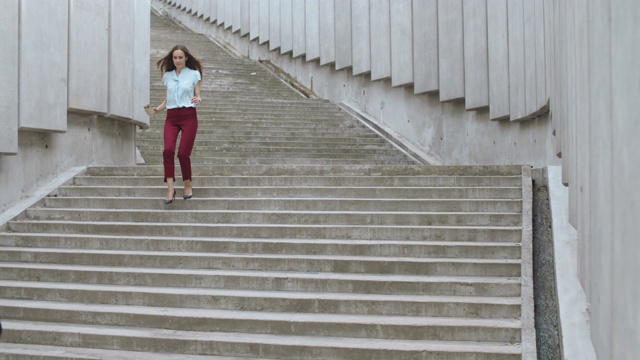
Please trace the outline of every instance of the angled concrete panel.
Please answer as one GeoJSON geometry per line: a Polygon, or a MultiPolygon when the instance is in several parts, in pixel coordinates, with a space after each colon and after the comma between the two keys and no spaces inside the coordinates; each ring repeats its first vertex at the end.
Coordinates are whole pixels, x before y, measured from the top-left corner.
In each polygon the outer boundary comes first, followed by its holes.
{"type": "Polygon", "coordinates": [[[351,5],[352,27],[351,31],[352,37],[352,49],[353,75],[365,74],[371,72],[371,63],[370,16],[370,7],[369,0],[352,0],[351,5]]]}
{"type": "Polygon", "coordinates": [[[65,132],[67,125],[68,39],[68,0],[54,2],[43,0],[22,0],[20,4],[19,99],[19,128],[27,130],[65,132]],[[46,59],[46,66],[43,66],[43,59],[46,59]]]}
{"type": "Polygon", "coordinates": [[[413,18],[413,56],[414,78],[414,94],[437,91],[439,87],[438,43],[438,19],[437,15],[438,9],[438,0],[423,0],[419,1],[413,1],[413,8],[412,12],[413,18]]]}
{"type": "Polygon", "coordinates": [[[486,0],[464,0],[463,5],[464,27],[464,73],[465,97],[465,106],[467,110],[479,109],[489,105],[488,51],[487,36],[487,7],[486,0]]]}
{"type": "Polygon", "coordinates": [[[293,57],[297,57],[301,56],[305,54],[305,39],[306,35],[305,24],[305,2],[297,0],[292,2],[292,16],[293,38],[293,57]]]}
{"type": "Polygon", "coordinates": [[[19,66],[19,0],[2,1],[3,10],[0,13],[0,34],[4,34],[0,46],[0,52],[6,57],[4,66],[0,67],[0,76],[3,80],[4,84],[0,90],[0,130],[0,154],[16,154],[18,150],[18,92],[19,66]]]}
{"type": "Polygon", "coordinates": [[[534,113],[539,109],[538,105],[537,98],[536,51],[535,17],[535,0],[525,0],[523,9],[524,17],[524,43],[525,65],[525,97],[526,111],[527,115],[534,113]]]}
{"type": "Polygon", "coordinates": [[[237,0],[232,3],[232,32],[236,32],[240,31],[242,18],[241,15],[241,6],[242,2],[241,0],[237,0]]]}
{"type": "Polygon", "coordinates": [[[335,34],[336,42],[335,65],[337,70],[352,66],[352,53],[351,18],[351,6],[352,8],[351,0],[335,0],[335,34]]]}
{"type": "Polygon", "coordinates": [[[293,47],[293,29],[292,0],[282,0],[280,6],[280,41],[281,39],[280,50],[283,55],[284,54],[292,51],[293,47]]]}
{"type": "Polygon", "coordinates": [[[281,45],[280,22],[280,0],[269,0],[269,49],[273,51],[273,50],[278,49],[281,45]]]}
{"type": "Polygon", "coordinates": [[[390,15],[389,0],[370,0],[371,56],[371,80],[379,80],[391,77],[391,57],[390,34],[390,15]]]}
{"type": "Polygon", "coordinates": [[[241,30],[240,34],[241,36],[245,36],[249,34],[250,28],[250,0],[241,0],[241,30]]]}
{"type": "Polygon", "coordinates": [[[498,120],[508,118],[510,109],[509,96],[509,64],[508,31],[507,0],[487,0],[487,37],[488,59],[489,81],[489,116],[491,120],[498,120]]]}
{"type": "Polygon", "coordinates": [[[127,0],[111,0],[109,66],[109,100],[108,115],[114,117],[128,119],[133,118],[133,78],[134,56],[132,50],[134,48],[135,14],[135,3],[127,0]]]}
{"type": "Polygon", "coordinates": [[[224,26],[225,24],[225,14],[226,16],[225,9],[225,5],[227,1],[228,0],[217,0],[217,20],[216,24],[219,26],[224,26]]]}
{"type": "Polygon", "coordinates": [[[537,109],[540,109],[547,104],[548,97],[546,89],[545,40],[545,27],[544,4],[544,0],[534,0],[535,12],[535,38],[536,56],[535,60],[536,62],[536,95],[537,109]]]}
{"type": "Polygon", "coordinates": [[[438,44],[439,56],[439,77],[440,101],[446,101],[464,98],[464,67],[463,28],[463,15],[462,0],[438,0],[438,32],[439,40],[438,44]]]}
{"type": "Polygon", "coordinates": [[[412,0],[394,0],[390,2],[390,31],[391,53],[391,63],[392,71],[391,78],[392,86],[401,86],[413,83],[414,78],[413,67],[413,43],[412,10],[412,0]]]}
{"type": "Polygon", "coordinates": [[[250,0],[250,24],[249,39],[252,41],[257,39],[260,33],[260,0],[250,0]]]}
{"type": "Polygon", "coordinates": [[[234,5],[239,0],[225,0],[224,10],[225,12],[225,22],[223,28],[226,29],[232,29],[234,20],[234,5]]]}
{"type": "Polygon", "coordinates": [[[524,30],[524,0],[507,0],[508,20],[508,36],[509,60],[510,120],[517,120],[523,119],[527,115],[526,108],[526,93],[525,84],[526,80],[525,67],[524,30]]]}
{"type": "Polygon", "coordinates": [[[270,22],[269,17],[269,0],[260,0],[259,7],[260,11],[259,18],[260,16],[259,25],[260,29],[259,30],[259,44],[263,44],[269,41],[270,34],[269,32],[270,28],[269,26],[270,22]]]}
{"type": "Polygon", "coordinates": [[[72,110],[104,114],[108,111],[109,37],[109,20],[108,16],[110,7],[109,0],[71,0],[69,12],[69,54],[73,55],[69,57],[68,108],[72,110]]]}
{"type": "Polygon", "coordinates": [[[209,18],[209,22],[212,23],[216,22],[218,19],[218,1],[220,0],[209,0],[206,5],[208,8],[209,18]]]}
{"type": "Polygon", "coordinates": [[[133,37],[134,37],[133,54],[133,115],[132,119],[134,123],[147,128],[150,123],[150,118],[144,110],[144,106],[149,103],[150,93],[149,82],[150,84],[150,24],[150,0],[135,0],[134,28],[133,37]]]}
{"type": "Polygon", "coordinates": [[[319,0],[305,0],[305,32],[306,36],[305,41],[306,51],[306,60],[311,61],[320,58],[320,52],[319,7],[319,0]]]}
{"type": "Polygon", "coordinates": [[[335,46],[336,42],[335,35],[335,19],[334,0],[325,0],[319,2],[320,30],[320,65],[330,64],[335,62],[335,46]]]}

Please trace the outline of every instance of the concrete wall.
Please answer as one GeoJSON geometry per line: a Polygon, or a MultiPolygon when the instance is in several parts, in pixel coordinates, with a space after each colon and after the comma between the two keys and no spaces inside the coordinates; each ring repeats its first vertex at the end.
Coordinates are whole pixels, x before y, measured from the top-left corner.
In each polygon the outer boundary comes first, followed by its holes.
{"type": "Polygon", "coordinates": [[[0,195],[0,211],[4,210],[21,198],[72,167],[100,164],[135,164],[135,126],[148,126],[149,120],[143,109],[149,98],[149,78],[150,0],[60,0],[55,2],[44,0],[3,0],[0,18],[0,27],[3,37],[0,48],[9,60],[0,69],[4,84],[0,90],[0,180],[3,189],[0,195]]]}
{"type": "MultiPolygon", "coordinates": [[[[637,345],[640,341],[640,285],[632,276],[640,271],[640,245],[634,224],[640,216],[640,192],[635,191],[633,182],[640,176],[640,142],[633,139],[640,131],[633,104],[640,98],[640,73],[637,60],[640,56],[640,39],[637,35],[640,18],[640,2],[629,0],[558,1],[546,0],[314,0],[293,1],[294,54],[271,51],[269,27],[262,27],[271,2],[280,4],[279,0],[262,0],[251,7],[261,13],[250,17],[249,30],[259,27],[261,36],[241,37],[215,26],[200,28],[200,20],[190,15],[186,1],[152,0],[155,6],[164,7],[173,17],[188,26],[227,43],[256,60],[268,60],[314,91],[316,95],[354,108],[367,114],[401,141],[418,149],[433,163],[454,164],[523,163],[538,167],[562,164],[563,179],[569,186],[569,218],[578,231],[579,275],[591,306],[593,340],[599,359],[630,359],[637,356],[637,345]],[[334,24],[334,35],[344,36],[348,22],[351,27],[350,36],[351,58],[344,42],[336,42],[325,26],[334,24]],[[343,10],[333,16],[330,7],[343,10]],[[304,51],[299,32],[304,30],[304,51]],[[344,17],[349,4],[350,19],[344,17]]],[[[283,37],[283,27],[278,28],[278,41],[283,37]]]]}

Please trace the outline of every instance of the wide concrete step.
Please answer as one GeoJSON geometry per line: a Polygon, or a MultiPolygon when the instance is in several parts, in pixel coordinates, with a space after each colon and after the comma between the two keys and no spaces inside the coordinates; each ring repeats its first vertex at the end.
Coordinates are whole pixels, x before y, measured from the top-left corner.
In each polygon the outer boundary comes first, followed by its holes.
{"type": "MultiPolygon", "coordinates": [[[[194,180],[201,186],[353,186],[360,186],[371,187],[378,186],[389,187],[394,186],[411,187],[431,187],[440,186],[451,187],[455,186],[468,187],[474,186],[479,187],[516,187],[521,185],[522,177],[512,176],[391,176],[287,176],[217,176],[194,176],[194,180]]],[[[158,186],[158,176],[105,176],[77,175],[72,180],[72,184],[78,186],[158,186]]]]}
{"type": "MultiPolygon", "coordinates": [[[[187,202],[177,201],[172,204],[172,210],[264,210],[329,211],[335,211],[347,209],[354,211],[416,211],[429,210],[435,212],[482,212],[505,213],[521,213],[522,204],[520,200],[508,199],[404,199],[328,198],[295,198],[279,197],[237,198],[218,197],[216,198],[192,198],[187,202]]],[[[48,197],[43,200],[43,206],[50,208],[68,208],[73,207],[95,209],[119,209],[123,210],[136,209],[158,209],[160,197],[164,196],[166,192],[159,188],[155,197],[127,197],[123,196],[115,197],[98,196],[62,197],[48,197]]]]}
{"type": "Polygon", "coordinates": [[[465,276],[439,276],[341,273],[320,272],[274,271],[203,269],[147,268],[83,265],[3,262],[0,274],[0,280],[66,283],[82,283],[86,284],[194,288],[207,289],[284,291],[326,293],[405,295],[507,297],[520,296],[522,284],[519,277],[465,276]]]}
{"type": "Polygon", "coordinates": [[[297,239],[203,238],[131,236],[106,236],[73,234],[0,233],[0,246],[11,247],[44,248],[58,248],[110,250],[190,252],[242,254],[319,255],[339,254],[343,256],[386,257],[404,257],[408,256],[422,258],[471,258],[494,259],[516,259],[521,257],[520,245],[516,243],[488,242],[438,241],[433,242],[421,241],[379,240],[381,241],[312,239],[302,241],[297,239]]]}
{"type": "Polygon", "coordinates": [[[10,262],[50,263],[78,265],[117,266],[146,267],[188,269],[257,270],[272,271],[285,271],[294,269],[298,271],[379,274],[391,274],[469,276],[480,274],[487,276],[518,276],[520,269],[520,259],[413,258],[409,257],[402,258],[382,257],[313,255],[241,254],[181,252],[69,249],[23,248],[1,247],[0,262],[10,262]]]}
{"type": "MultiPolygon", "coordinates": [[[[353,153],[349,151],[336,151],[332,152],[300,154],[300,152],[294,150],[290,151],[259,151],[262,149],[250,149],[253,151],[229,152],[207,152],[202,149],[196,148],[191,155],[191,161],[196,161],[199,163],[205,163],[216,161],[222,161],[225,163],[232,161],[241,161],[250,163],[279,160],[283,163],[287,159],[303,159],[307,161],[319,160],[320,161],[331,161],[352,160],[352,163],[363,162],[369,160],[373,162],[378,161],[388,161],[391,163],[402,163],[411,164],[415,162],[402,154],[384,153],[380,154],[370,153],[353,153]]],[[[150,149],[145,147],[139,147],[142,153],[146,162],[157,164],[162,163],[163,159],[163,151],[150,151],[150,149]]]]}
{"type": "Polygon", "coordinates": [[[499,213],[461,212],[457,213],[451,212],[413,212],[397,211],[391,212],[369,211],[354,211],[345,209],[340,211],[302,211],[280,210],[176,210],[168,211],[164,209],[153,210],[139,209],[130,209],[125,212],[120,209],[60,208],[29,208],[18,219],[22,221],[31,220],[53,220],[103,222],[123,222],[128,221],[139,222],[182,223],[237,224],[279,224],[285,226],[290,224],[357,225],[412,225],[416,226],[439,225],[478,226],[520,226],[522,215],[518,213],[499,213]]]}
{"type": "MultiPolygon", "coordinates": [[[[324,129],[312,131],[308,129],[286,129],[275,127],[269,129],[237,128],[211,127],[207,128],[198,128],[197,137],[208,137],[214,135],[219,136],[223,134],[226,136],[245,137],[267,137],[290,138],[297,138],[304,139],[309,137],[314,138],[320,137],[332,139],[339,138],[345,138],[356,137],[364,139],[371,138],[377,139],[380,136],[363,128],[324,129]]],[[[147,132],[144,137],[163,136],[163,129],[159,126],[147,132]]]]}
{"type": "MultiPolygon", "coordinates": [[[[261,154],[278,155],[296,153],[294,154],[306,153],[307,156],[330,156],[332,157],[349,155],[357,157],[368,156],[398,156],[398,154],[391,152],[389,147],[383,146],[377,146],[373,148],[354,145],[350,147],[335,148],[302,146],[260,146],[254,143],[248,143],[228,144],[228,143],[211,146],[203,146],[199,141],[194,152],[202,154],[235,154],[236,156],[261,154]]],[[[164,145],[158,141],[155,145],[139,144],[138,149],[147,154],[163,153],[164,145]]]]}
{"type": "Polygon", "coordinates": [[[270,312],[289,313],[293,310],[300,313],[402,316],[416,316],[482,319],[519,319],[521,306],[519,297],[479,297],[457,296],[360,294],[342,293],[330,293],[320,294],[312,292],[294,291],[274,291],[246,290],[140,286],[108,285],[27,281],[0,281],[0,296],[4,299],[22,300],[72,302],[96,304],[230,310],[261,311],[266,309],[270,312]]]}
{"type": "Polygon", "coordinates": [[[172,330],[151,328],[90,325],[20,321],[6,321],[7,341],[21,343],[37,337],[41,345],[64,346],[85,343],[92,343],[107,349],[131,349],[164,353],[221,355],[287,359],[295,359],[312,352],[317,358],[332,359],[358,358],[365,359],[388,359],[398,357],[409,360],[454,357],[458,359],[492,360],[519,359],[521,351],[520,346],[509,343],[494,343],[484,344],[473,341],[438,341],[355,338],[344,338],[332,336],[320,336],[253,334],[172,330]]]}

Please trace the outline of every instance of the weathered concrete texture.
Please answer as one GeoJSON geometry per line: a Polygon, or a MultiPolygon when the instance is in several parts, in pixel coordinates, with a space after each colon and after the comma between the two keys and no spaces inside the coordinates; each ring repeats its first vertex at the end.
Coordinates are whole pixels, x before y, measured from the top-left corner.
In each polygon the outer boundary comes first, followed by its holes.
{"type": "Polygon", "coordinates": [[[435,91],[439,89],[438,41],[438,33],[437,0],[427,0],[423,1],[414,1],[412,10],[413,22],[413,43],[414,91],[416,94],[435,91]]]}
{"type": "Polygon", "coordinates": [[[281,46],[280,50],[281,54],[284,54],[292,51],[293,47],[293,17],[292,0],[286,0],[281,2],[280,11],[280,34],[281,46]]]}
{"type": "Polygon", "coordinates": [[[508,30],[507,0],[487,0],[487,33],[489,84],[489,99],[490,119],[495,120],[501,119],[509,117],[510,106],[509,95],[509,63],[508,30]]]}
{"type": "Polygon", "coordinates": [[[305,30],[305,1],[292,1],[292,10],[293,44],[293,49],[292,57],[299,57],[305,53],[305,45],[306,41],[305,30]]]}
{"type": "Polygon", "coordinates": [[[463,38],[463,11],[462,0],[438,0],[438,34],[439,39],[438,44],[439,66],[439,92],[441,101],[447,101],[464,98],[465,92],[464,85],[464,54],[463,41],[459,41],[463,38]]]}
{"type": "MultiPolygon", "coordinates": [[[[13,66],[5,66],[0,66],[0,76],[3,80],[3,85],[0,89],[0,126],[0,154],[15,154],[18,149],[18,91],[18,73],[13,66]]],[[[19,27],[19,1],[8,1],[3,4],[3,10],[0,14],[0,34],[17,34],[19,27]]],[[[14,36],[3,36],[0,46],[0,53],[4,54],[5,58],[6,64],[18,64],[19,58],[19,44],[18,37],[14,36]]]]}
{"type": "Polygon", "coordinates": [[[370,0],[370,18],[371,64],[371,79],[375,81],[391,77],[391,57],[390,34],[390,23],[389,2],[386,0],[370,0]]]}
{"type": "Polygon", "coordinates": [[[318,15],[320,20],[319,24],[320,44],[320,64],[323,65],[331,64],[335,62],[335,50],[336,46],[335,29],[335,16],[334,1],[319,1],[319,11],[318,15]]]}
{"type": "Polygon", "coordinates": [[[552,224],[552,216],[550,208],[548,186],[546,182],[546,176],[536,169],[533,173],[533,259],[534,281],[535,321],[538,360],[552,360],[561,359],[561,353],[559,333],[558,307],[557,298],[555,272],[552,224]]]}
{"type": "Polygon", "coordinates": [[[413,53],[412,0],[397,0],[390,2],[390,36],[391,48],[392,86],[400,86],[412,84],[414,80],[413,66],[413,53]]]}
{"type": "Polygon", "coordinates": [[[337,70],[352,66],[352,17],[351,10],[352,4],[350,0],[337,0],[335,3],[335,35],[336,39],[335,60],[335,66],[337,70]]]}
{"type": "Polygon", "coordinates": [[[467,0],[463,2],[464,34],[463,38],[464,46],[464,72],[465,94],[465,103],[466,109],[475,109],[488,106],[489,102],[488,56],[487,33],[487,7],[486,0],[467,0]]]}
{"type": "MultiPolygon", "coordinates": [[[[24,130],[49,131],[61,132],[66,130],[68,67],[68,2],[51,2],[45,0],[21,1],[20,12],[19,63],[7,65],[14,71],[19,71],[19,129],[24,130]],[[42,60],[46,58],[47,66],[42,66],[42,60]]],[[[14,92],[17,88],[10,88],[9,91],[14,92]]],[[[10,37],[18,34],[11,34],[10,37]]]]}
{"type": "Polygon", "coordinates": [[[320,45],[319,4],[318,0],[305,0],[305,27],[306,55],[305,57],[307,61],[311,61],[320,58],[320,45]]]}
{"type": "Polygon", "coordinates": [[[99,164],[119,164],[126,165],[135,163],[135,130],[133,124],[96,116],[70,113],[66,122],[68,127],[65,133],[50,133],[20,132],[18,154],[14,156],[0,156],[0,183],[4,185],[0,197],[0,212],[4,211],[12,204],[28,196],[60,174],[72,167],[99,164]]]}
{"type": "Polygon", "coordinates": [[[358,75],[370,72],[371,68],[370,30],[369,4],[368,0],[352,0],[352,7],[351,11],[352,17],[352,31],[353,75],[358,75]]]}
{"type": "Polygon", "coordinates": [[[118,13],[119,16],[110,17],[110,27],[112,30],[112,35],[110,39],[108,64],[109,68],[109,104],[108,115],[120,118],[132,118],[134,105],[133,100],[133,79],[131,70],[134,64],[134,59],[132,55],[132,49],[134,49],[134,38],[132,35],[135,30],[135,3],[127,0],[117,0],[110,3],[112,13],[118,13]]]}

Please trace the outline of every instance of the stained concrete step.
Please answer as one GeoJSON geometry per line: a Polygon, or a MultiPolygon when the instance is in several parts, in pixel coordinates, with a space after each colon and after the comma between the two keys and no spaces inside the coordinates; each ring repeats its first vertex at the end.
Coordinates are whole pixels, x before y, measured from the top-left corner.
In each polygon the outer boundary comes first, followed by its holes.
{"type": "Polygon", "coordinates": [[[397,211],[391,212],[369,211],[355,211],[347,209],[335,211],[250,210],[177,210],[167,211],[163,209],[156,210],[130,209],[124,212],[120,209],[60,208],[29,208],[15,220],[25,221],[32,220],[55,220],[97,222],[124,222],[129,221],[136,222],[185,223],[230,224],[279,224],[283,226],[290,224],[356,225],[401,226],[407,225],[420,226],[454,225],[459,226],[521,226],[522,215],[518,213],[442,212],[415,212],[397,211]]]}
{"type": "MultiPolygon", "coordinates": [[[[338,175],[328,176],[219,176],[200,176],[194,177],[201,186],[363,186],[367,187],[380,186],[388,187],[392,186],[415,187],[423,187],[444,186],[449,187],[456,186],[469,187],[473,186],[488,187],[515,187],[520,186],[522,179],[516,176],[411,176],[344,176],[338,175]]],[[[158,186],[158,176],[96,176],[80,174],[72,179],[72,184],[78,186],[158,186]]]]}
{"type": "Polygon", "coordinates": [[[381,241],[311,239],[303,241],[296,239],[204,238],[181,238],[137,236],[104,236],[76,234],[0,233],[0,246],[11,247],[59,248],[108,250],[159,251],[241,254],[321,255],[339,254],[343,256],[387,257],[405,257],[409,255],[420,258],[471,258],[494,259],[516,259],[521,257],[520,245],[516,243],[493,242],[423,241],[379,240],[381,241]]]}
{"type": "Polygon", "coordinates": [[[77,265],[120,266],[189,269],[256,270],[273,271],[285,271],[293,269],[306,272],[324,272],[409,275],[471,276],[478,274],[497,277],[520,276],[520,259],[413,258],[409,257],[401,258],[383,257],[312,255],[240,254],[183,252],[107,250],[71,249],[21,248],[1,247],[0,262],[10,262],[51,263],[77,265]]]}
{"type": "Polygon", "coordinates": [[[36,337],[45,345],[64,346],[89,342],[108,349],[134,348],[138,351],[187,354],[202,354],[289,359],[295,359],[312,352],[317,358],[328,359],[363,358],[370,359],[388,359],[398,357],[409,360],[454,357],[458,359],[492,360],[519,359],[521,350],[519,345],[508,343],[494,343],[484,344],[476,342],[452,341],[397,340],[309,336],[229,333],[217,332],[182,331],[132,327],[84,325],[19,321],[6,321],[7,338],[9,342],[21,342],[36,337]]]}
{"type": "Polygon", "coordinates": [[[314,292],[288,291],[233,290],[218,289],[140,286],[108,285],[27,281],[0,281],[0,296],[4,299],[44,301],[74,302],[95,304],[145,306],[227,310],[260,311],[267,309],[271,312],[289,313],[293,310],[303,313],[366,315],[441,317],[454,318],[459,317],[493,319],[516,319],[520,316],[520,297],[479,297],[457,296],[405,295],[334,293],[319,294],[314,292]]]}
{"type": "Polygon", "coordinates": [[[81,283],[99,285],[114,285],[193,288],[200,289],[257,290],[273,291],[314,292],[319,294],[331,293],[405,295],[507,297],[520,296],[522,284],[519,277],[465,276],[435,276],[333,273],[309,273],[293,271],[265,271],[243,270],[198,269],[143,268],[105,266],[1,262],[0,280],[75,283],[81,283]]]}

